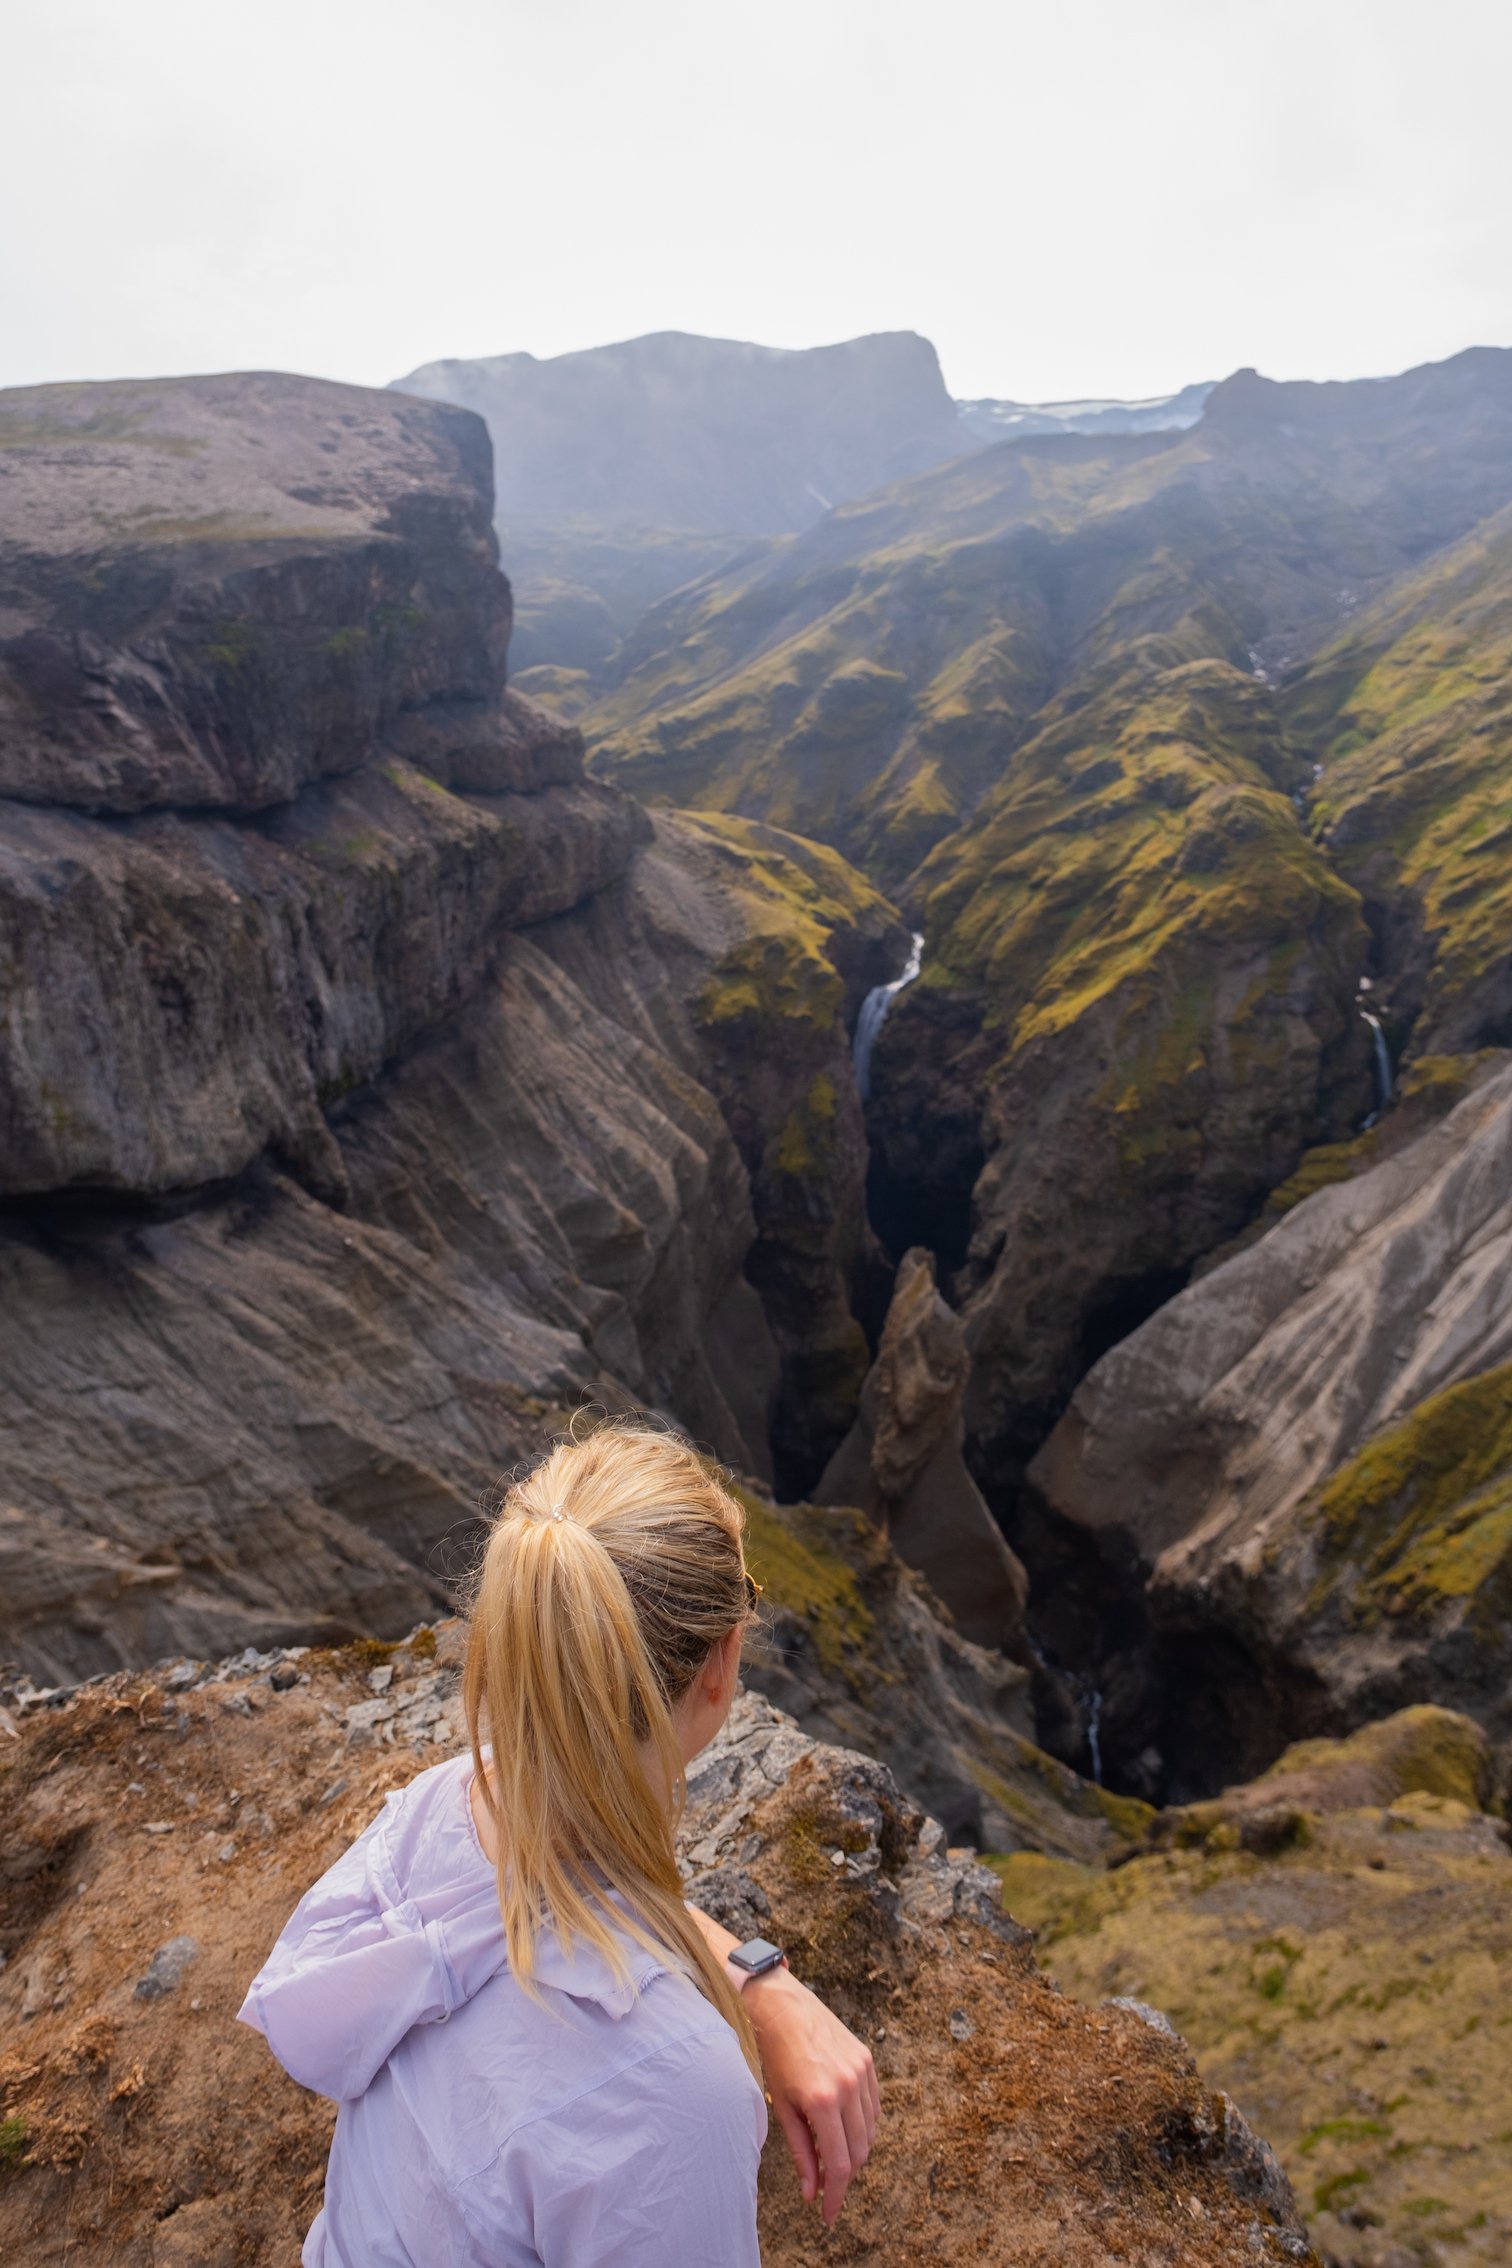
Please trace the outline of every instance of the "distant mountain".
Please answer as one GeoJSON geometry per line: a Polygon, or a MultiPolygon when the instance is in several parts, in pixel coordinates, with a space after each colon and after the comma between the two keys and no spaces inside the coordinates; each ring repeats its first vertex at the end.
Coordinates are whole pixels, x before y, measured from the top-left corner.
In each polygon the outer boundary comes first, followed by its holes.
{"type": "Polygon", "coordinates": [[[1185,429],[1199,421],[1214,382],[1188,384],[1173,394],[1137,400],[1091,399],[1038,403],[996,399],[958,400],[957,407],[963,428],[975,439],[984,444],[1051,434],[1122,434],[1185,429]]]}
{"type": "Polygon", "coordinates": [[[883,333],[796,352],[670,331],[545,360],[526,353],[432,362],[393,382],[393,390],[472,408],[486,419],[494,443],[497,521],[516,595],[515,668],[549,665],[599,675],[646,611],[671,591],[727,564],[756,541],[803,533],[833,508],[999,441],[1043,434],[1120,434],[1175,429],[1195,423],[1212,388],[1198,384],[1159,400],[1038,403],[951,400],[932,344],[913,332],[883,333]]]}
{"type": "Polygon", "coordinates": [[[749,537],[790,533],[811,525],[834,505],[943,461],[970,446],[929,341],[911,332],[885,333],[797,352],[669,332],[543,360],[526,353],[430,363],[393,382],[396,390],[460,404],[483,414],[493,435],[499,519],[554,526],[585,523],[596,529],[653,528],[749,537]]]}

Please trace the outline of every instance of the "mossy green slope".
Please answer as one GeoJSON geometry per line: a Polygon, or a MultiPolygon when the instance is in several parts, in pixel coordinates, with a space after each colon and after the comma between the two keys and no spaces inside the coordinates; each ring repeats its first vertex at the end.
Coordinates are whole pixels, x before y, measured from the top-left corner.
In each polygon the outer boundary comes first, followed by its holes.
{"type": "Polygon", "coordinates": [[[1320,2249],[1344,2268],[1390,2259],[1441,2264],[1501,2263],[1512,2246],[1512,1863],[1501,1826],[1477,1809],[1479,1737],[1467,1721],[1423,1709],[1369,1728],[1346,1743],[1309,1742],[1290,1752],[1266,1779],[1234,1793],[1235,1812],[1263,1818],[1262,1806],[1303,1788],[1316,1806],[1274,1856],[1257,1856],[1210,1819],[1189,1837],[1158,1824],[1167,1845],[1108,1872],[1031,1854],[996,1861],[1010,1911],[1037,1931],[1040,1959],[1065,1989],[1088,2001],[1121,1994],[1158,2006],[1189,2041],[1208,2080],[1227,2089],[1279,2150],[1320,2249]]]}
{"type": "Polygon", "coordinates": [[[1214,391],[1200,425],[1179,434],[1007,444],[955,462],[837,511],[803,537],[772,545],[662,602],[628,641],[588,722],[600,766],[649,798],[742,811],[835,842],[895,888],[930,847],[970,814],[1049,699],[1079,682],[1087,668],[1150,633],[1181,635],[1189,650],[1249,668],[1257,645],[1281,659],[1311,648],[1353,601],[1512,497],[1512,423],[1506,357],[1472,357],[1372,389],[1276,387],[1245,373],[1214,391]]]}
{"type": "Polygon", "coordinates": [[[1370,1440],[1334,1473],[1301,1517],[1317,1530],[1319,1567],[1310,1604],[1313,1614],[1336,1616],[1355,1632],[1387,1625],[1396,1639],[1416,1628],[1424,1644],[1446,1619],[1465,1627],[1487,1685],[1499,1684],[1512,1666],[1512,1366],[1504,1365],[1460,1382],[1418,1404],[1405,1419],[1370,1440]]]}
{"type": "Polygon", "coordinates": [[[1355,882],[1375,911],[1386,949],[1383,975],[1398,1027],[1412,1051],[1454,1053],[1512,1039],[1512,512],[1503,511],[1427,566],[1403,580],[1323,650],[1285,702],[1291,729],[1321,767],[1311,812],[1316,833],[1338,870],[1355,882]]]}

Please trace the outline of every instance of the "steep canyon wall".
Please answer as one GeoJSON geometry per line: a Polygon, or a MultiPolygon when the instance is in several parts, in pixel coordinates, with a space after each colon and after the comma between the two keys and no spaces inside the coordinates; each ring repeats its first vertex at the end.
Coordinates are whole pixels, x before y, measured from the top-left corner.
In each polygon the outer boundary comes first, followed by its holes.
{"type": "Polygon", "coordinates": [[[510,594],[496,563],[486,436],[468,412],[304,380],[253,377],[39,391],[0,400],[5,541],[0,558],[0,1275],[0,1393],[9,1448],[0,1501],[0,1651],[48,1682],[169,1652],[400,1629],[449,1595],[489,1492],[580,1401],[651,1403],[758,1476],[777,1452],[816,1466],[849,1424],[867,1357],[849,1302],[864,1251],[863,1148],[845,1021],[907,943],[888,903],[834,856],[736,822],[658,820],[583,774],[580,738],[505,686],[510,594]]]}

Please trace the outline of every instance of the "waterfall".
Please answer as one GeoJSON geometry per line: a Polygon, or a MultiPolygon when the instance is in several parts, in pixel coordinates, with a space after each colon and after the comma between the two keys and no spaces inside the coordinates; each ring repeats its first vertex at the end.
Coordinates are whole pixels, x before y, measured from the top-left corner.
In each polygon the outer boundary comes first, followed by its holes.
{"type": "Polygon", "coordinates": [[[892,981],[875,987],[865,996],[858,1018],[853,1045],[853,1057],[858,1094],[863,1103],[869,1098],[870,1066],[875,1044],[889,1010],[897,994],[919,976],[924,940],[922,933],[914,933],[909,958],[901,974],[892,981]]]}
{"type": "Polygon", "coordinates": [[[1103,1769],[1100,1742],[1100,1723],[1103,1705],[1103,1696],[1100,1690],[1094,1689],[1091,1696],[1086,1733],[1092,1768],[1093,1783],[1101,1786],[1103,1769]]]}
{"type": "Polygon", "coordinates": [[[1389,1052],[1380,1021],[1369,1009],[1362,1008],[1360,1013],[1372,1032],[1377,1090],[1377,1107],[1366,1122],[1367,1127],[1375,1122],[1391,1103],[1393,1089],[1393,1074],[1389,1052]]]}

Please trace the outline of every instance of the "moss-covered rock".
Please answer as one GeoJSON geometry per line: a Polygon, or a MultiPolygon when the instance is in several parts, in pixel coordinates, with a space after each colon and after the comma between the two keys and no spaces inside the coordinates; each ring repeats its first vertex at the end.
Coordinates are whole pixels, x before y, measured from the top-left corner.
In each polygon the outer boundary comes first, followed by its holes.
{"type": "Polygon", "coordinates": [[[1512,1365],[1503,1365],[1431,1395],[1400,1422],[1374,1437],[1332,1475],[1315,1499],[1321,1569],[1313,1598],[1320,1608],[1331,1591],[1346,1620],[1358,1627],[1438,1619],[1445,1609],[1466,1611],[1483,1642],[1498,1650],[1512,1618],[1512,1365]]]}
{"type": "Polygon", "coordinates": [[[1147,1839],[1152,1848],[1257,1849],[1262,1855],[1311,1841],[1314,1818],[1370,1805],[1391,1806],[1408,1797],[1423,1796],[1478,1812],[1495,1802],[1493,1758],[1486,1735],[1475,1721],[1457,1712],[1426,1704],[1402,1710],[1340,1739],[1319,1738],[1292,1743],[1263,1775],[1212,1800],[1163,1812],[1151,1823],[1147,1839]]]}

